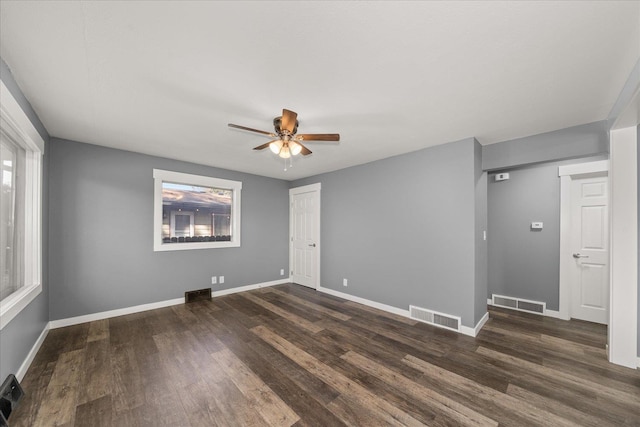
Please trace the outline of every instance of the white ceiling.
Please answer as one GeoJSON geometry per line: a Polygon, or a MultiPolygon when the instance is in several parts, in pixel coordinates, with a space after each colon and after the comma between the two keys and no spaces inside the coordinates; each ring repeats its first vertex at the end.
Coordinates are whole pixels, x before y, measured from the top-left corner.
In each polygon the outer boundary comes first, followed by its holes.
{"type": "Polygon", "coordinates": [[[640,54],[640,1],[488,2],[242,1],[0,1],[0,6],[0,55],[6,61],[27,98],[52,136],[290,180],[475,136],[483,145],[605,119],[640,54]],[[308,143],[313,155],[295,159],[293,168],[283,172],[283,162],[267,150],[259,152],[250,149],[269,140],[265,136],[229,129],[227,122],[272,131],[272,118],[280,115],[283,107],[298,112],[300,133],[341,133],[341,143],[308,143]]]}

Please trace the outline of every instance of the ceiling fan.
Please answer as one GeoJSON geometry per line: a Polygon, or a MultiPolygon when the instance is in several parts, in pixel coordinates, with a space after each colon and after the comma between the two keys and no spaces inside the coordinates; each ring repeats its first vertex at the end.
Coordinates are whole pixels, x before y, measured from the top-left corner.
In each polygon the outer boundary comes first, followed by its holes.
{"type": "Polygon", "coordinates": [[[306,156],[312,153],[309,149],[302,144],[302,141],[340,141],[340,134],[297,134],[298,123],[297,118],[297,113],[283,108],[282,116],[274,118],[273,123],[275,132],[269,132],[246,127],[229,123],[228,126],[234,128],[263,134],[273,138],[278,138],[264,144],[254,147],[254,150],[261,150],[268,147],[282,158],[286,159],[299,154],[306,156]]]}

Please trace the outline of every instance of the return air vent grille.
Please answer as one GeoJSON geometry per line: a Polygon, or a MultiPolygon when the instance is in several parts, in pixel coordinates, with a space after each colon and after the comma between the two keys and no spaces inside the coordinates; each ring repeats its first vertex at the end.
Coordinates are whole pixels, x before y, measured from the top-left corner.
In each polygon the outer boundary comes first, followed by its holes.
{"type": "Polygon", "coordinates": [[[410,317],[417,320],[437,326],[458,331],[459,331],[461,318],[445,314],[422,308],[410,305],[410,317]]]}
{"type": "Polygon", "coordinates": [[[207,288],[203,289],[190,291],[185,291],[185,303],[189,303],[197,301],[210,300],[212,296],[212,292],[211,288],[207,288]]]}
{"type": "Polygon", "coordinates": [[[492,297],[492,305],[533,313],[538,314],[544,314],[546,309],[546,303],[542,302],[527,300],[516,298],[503,296],[494,294],[492,297]]]}

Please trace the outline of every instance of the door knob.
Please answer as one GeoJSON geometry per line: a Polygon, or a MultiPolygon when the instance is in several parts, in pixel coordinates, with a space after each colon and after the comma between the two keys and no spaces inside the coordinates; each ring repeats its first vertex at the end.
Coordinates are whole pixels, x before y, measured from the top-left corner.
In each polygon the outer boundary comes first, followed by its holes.
{"type": "Polygon", "coordinates": [[[581,253],[575,253],[574,252],[573,257],[577,259],[582,258],[587,258],[590,256],[584,255],[579,254],[581,253]]]}
{"type": "Polygon", "coordinates": [[[316,247],[316,244],[314,243],[312,244],[307,245],[310,247],[316,247]]]}

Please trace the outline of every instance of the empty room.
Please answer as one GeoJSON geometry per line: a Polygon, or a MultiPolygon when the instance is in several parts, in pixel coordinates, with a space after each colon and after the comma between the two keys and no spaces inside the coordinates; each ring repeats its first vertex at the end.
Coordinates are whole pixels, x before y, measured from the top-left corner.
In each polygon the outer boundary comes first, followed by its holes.
{"type": "Polygon", "coordinates": [[[640,426],[639,208],[640,204],[640,1],[0,1],[0,426],[486,426],[640,426]]]}

